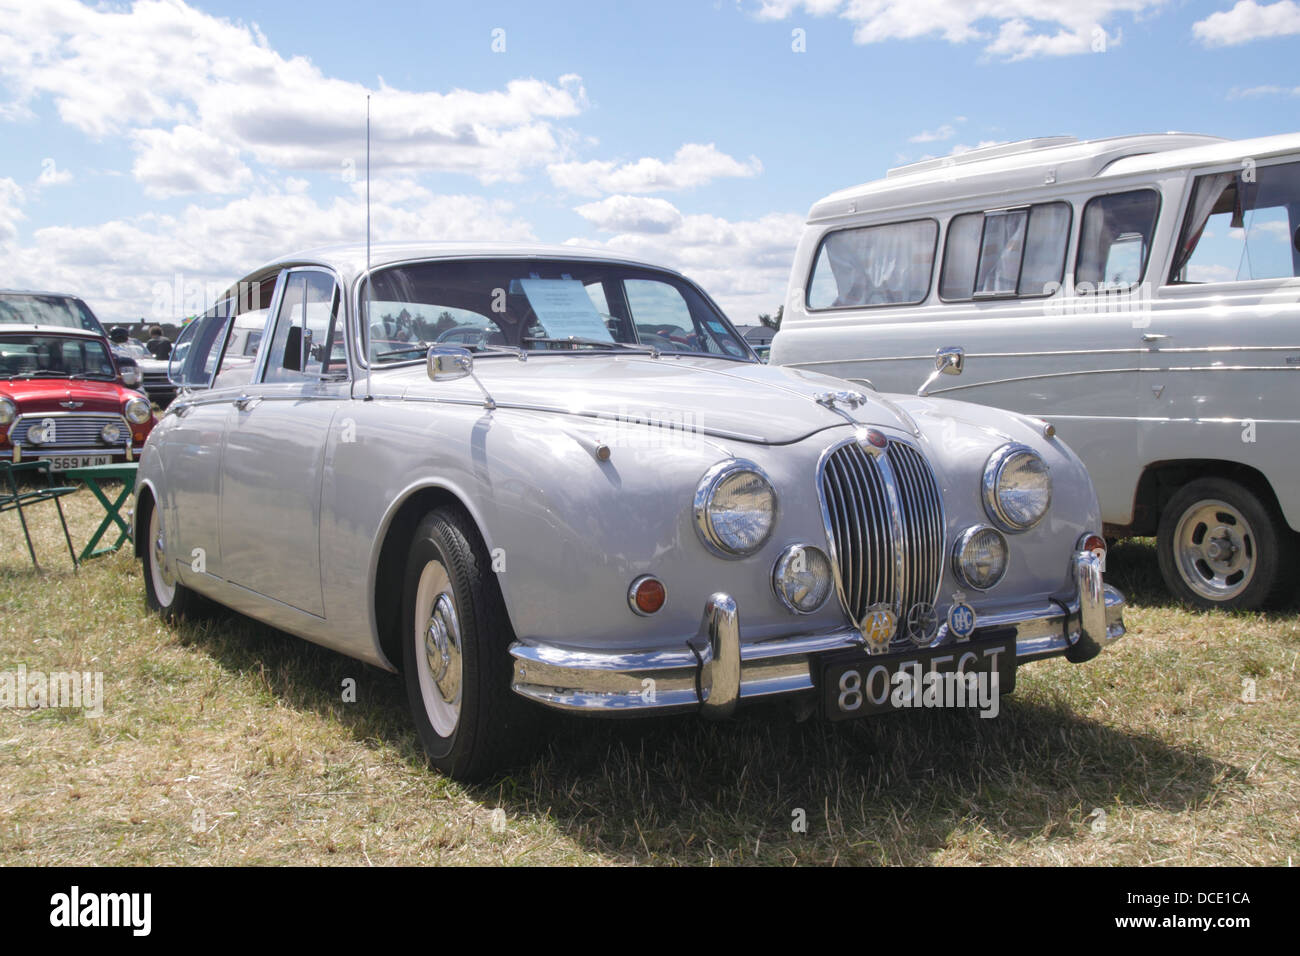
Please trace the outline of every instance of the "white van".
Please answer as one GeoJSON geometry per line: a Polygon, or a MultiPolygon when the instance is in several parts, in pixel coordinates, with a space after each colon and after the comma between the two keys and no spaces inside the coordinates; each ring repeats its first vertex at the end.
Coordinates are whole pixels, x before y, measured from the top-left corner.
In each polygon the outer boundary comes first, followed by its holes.
{"type": "Polygon", "coordinates": [[[1108,536],[1157,535],[1161,572],[1176,595],[1199,606],[1258,607],[1280,598],[1296,578],[1293,564],[1300,508],[1300,133],[1232,142],[1206,136],[1171,133],[1082,141],[1061,137],[996,146],[891,170],[884,179],[834,193],[813,206],[795,258],[781,329],[773,343],[770,360],[859,381],[881,391],[924,393],[1012,409],[1050,422],[1086,463],[1096,484],[1108,536]]]}

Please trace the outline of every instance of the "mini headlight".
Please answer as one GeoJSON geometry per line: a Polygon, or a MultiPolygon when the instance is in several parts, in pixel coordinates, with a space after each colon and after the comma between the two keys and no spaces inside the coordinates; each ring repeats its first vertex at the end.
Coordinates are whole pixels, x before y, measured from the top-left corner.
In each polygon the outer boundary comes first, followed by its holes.
{"type": "Polygon", "coordinates": [[[17,409],[13,402],[4,397],[0,397],[0,426],[7,426],[13,422],[17,415],[17,409]]]}
{"type": "Polygon", "coordinates": [[[142,424],[148,421],[152,415],[151,404],[146,400],[139,397],[133,397],[127,401],[124,407],[124,413],[127,420],[133,424],[142,424]]]}
{"type": "Polygon", "coordinates": [[[1008,561],[1008,548],[1006,540],[1000,532],[988,526],[978,525],[967,529],[957,540],[953,556],[954,572],[963,583],[978,590],[986,590],[997,584],[1006,572],[1008,561]]]}
{"type": "Polygon", "coordinates": [[[773,589],[778,599],[791,611],[798,614],[812,613],[823,605],[833,588],[833,573],[829,559],[823,551],[810,545],[794,545],[783,551],[773,569],[773,589]]]}
{"type": "Polygon", "coordinates": [[[105,444],[112,445],[118,444],[121,439],[121,426],[114,422],[108,422],[101,430],[100,437],[105,444]]]}
{"type": "Polygon", "coordinates": [[[1036,525],[1046,514],[1051,503],[1052,488],[1049,467],[1037,453],[1026,445],[1008,444],[995,451],[986,464],[983,477],[983,494],[986,510],[994,523],[1005,531],[1016,533],[1028,530],[1036,525]]]}
{"type": "Polygon", "coordinates": [[[741,460],[729,460],[714,466],[703,477],[696,491],[694,502],[694,514],[697,531],[707,547],[719,556],[731,558],[747,556],[754,553],[766,542],[775,525],[777,498],[770,482],[756,464],[741,460]]]}

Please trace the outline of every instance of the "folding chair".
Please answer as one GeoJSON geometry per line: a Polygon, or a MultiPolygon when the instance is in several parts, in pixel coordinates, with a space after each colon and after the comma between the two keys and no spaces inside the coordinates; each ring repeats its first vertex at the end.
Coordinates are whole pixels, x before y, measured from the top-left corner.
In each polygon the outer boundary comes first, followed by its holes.
{"type": "Polygon", "coordinates": [[[0,460],[0,474],[5,478],[4,485],[0,487],[0,513],[17,509],[30,555],[37,572],[41,572],[23,510],[24,505],[29,505],[52,499],[56,504],[68,549],[75,568],[80,566],[71,541],[60,500],[62,496],[76,492],[76,487],[55,486],[50,462],[41,460],[18,463],[0,460]],[[20,491],[18,477],[24,474],[44,476],[46,486],[20,491]]]}

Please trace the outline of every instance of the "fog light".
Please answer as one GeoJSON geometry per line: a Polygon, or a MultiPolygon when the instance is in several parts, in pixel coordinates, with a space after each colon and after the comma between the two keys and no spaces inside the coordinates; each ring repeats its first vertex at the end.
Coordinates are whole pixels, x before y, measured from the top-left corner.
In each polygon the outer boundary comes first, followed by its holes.
{"type": "Polygon", "coordinates": [[[784,606],[796,614],[808,614],[814,612],[824,604],[833,587],[833,575],[830,561],[823,551],[810,545],[794,545],[784,550],[774,567],[772,581],[774,593],[784,606]]]}
{"type": "Polygon", "coordinates": [[[967,529],[959,538],[954,549],[954,572],[966,585],[979,590],[986,590],[997,584],[1006,572],[1008,561],[1008,551],[1006,539],[999,531],[988,526],[975,526],[967,529]]]}
{"type": "Polygon", "coordinates": [[[654,614],[662,608],[666,599],[666,590],[661,581],[652,575],[643,575],[633,580],[628,593],[628,603],[633,612],[642,616],[648,616],[654,614]]]}
{"type": "Polygon", "coordinates": [[[109,422],[101,430],[100,437],[103,442],[108,445],[115,445],[120,443],[121,437],[121,428],[120,424],[109,422]]]}

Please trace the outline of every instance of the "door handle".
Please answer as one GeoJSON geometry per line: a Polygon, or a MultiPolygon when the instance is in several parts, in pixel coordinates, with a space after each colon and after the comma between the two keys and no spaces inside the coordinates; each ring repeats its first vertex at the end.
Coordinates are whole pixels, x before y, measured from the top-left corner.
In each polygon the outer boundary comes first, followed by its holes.
{"type": "Polygon", "coordinates": [[[1168,334],[1150,332],[1142,334],[1142,341],[1148,343],[1156,343],[1171,338],[1168,334]]]}
{"type": "Polygon", "coordinates": [[[260,396],[252,396],[245,394],[241,394],[233,403],[234,407],[241,411],[247,411],[261,403],[262,399],[260,396]]]}

